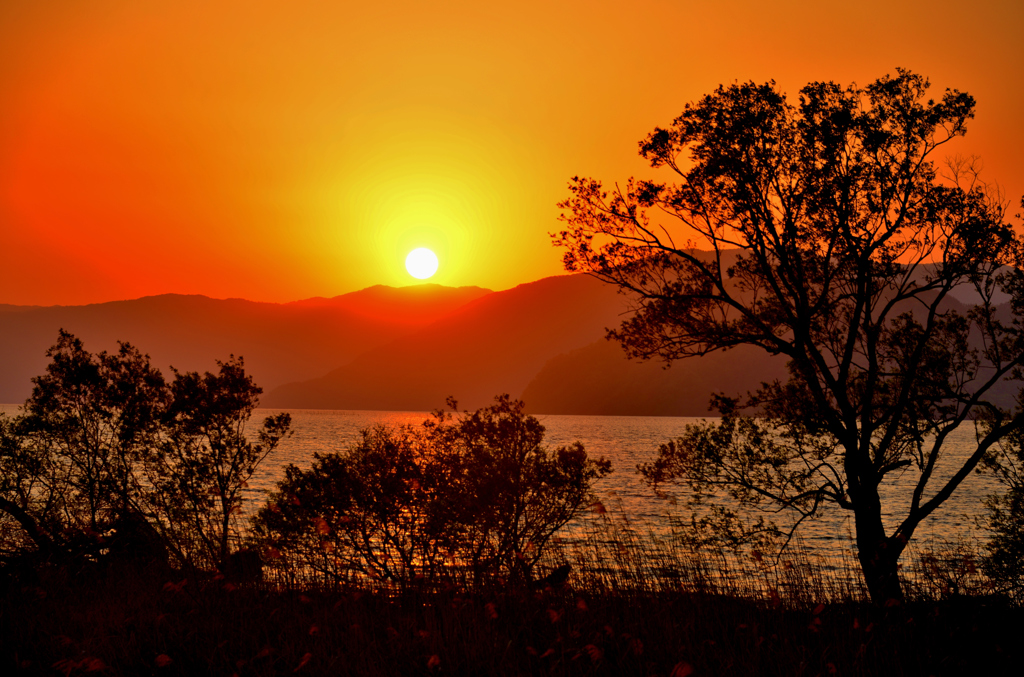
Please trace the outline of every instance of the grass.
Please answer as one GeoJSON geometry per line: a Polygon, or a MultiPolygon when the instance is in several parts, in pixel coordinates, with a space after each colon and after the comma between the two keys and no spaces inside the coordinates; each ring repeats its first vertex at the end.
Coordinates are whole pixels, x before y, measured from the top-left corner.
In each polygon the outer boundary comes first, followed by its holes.
{"type": "Polygon", "coordinates": [[[152,569],[93,572],[87,577],[59,569],[44,570],[33,580],[10,581],[0,607],[0,674],[49,675],[425,675],[520,676],[623,675],[681,677],[688,675],[890,675],[1017,674],[1024,650],[1019,646],[1024,610],[982,597],[956,594],[940,582],[952,574],[963,587],[972,574],[961,553],[954,555],[960,569],[935,577],[939,559],[920,558],[921,566],[907,572],[908,603],[883,609],[866,602],[855,580],[798,551],[776,564],[754,555],[736,556],[720,551],[687,551],[677,543],[640,534],[610,522],[603,533],[556,545],[546,565],[570,561],[574,570],[565,588],[536,590],[499,585],[470,591],[441,586],[396,590],[378,586],[346,587],[280,583],[271,571],[263,584],[235,585],[211,577],[189,578],[152,569]]]}

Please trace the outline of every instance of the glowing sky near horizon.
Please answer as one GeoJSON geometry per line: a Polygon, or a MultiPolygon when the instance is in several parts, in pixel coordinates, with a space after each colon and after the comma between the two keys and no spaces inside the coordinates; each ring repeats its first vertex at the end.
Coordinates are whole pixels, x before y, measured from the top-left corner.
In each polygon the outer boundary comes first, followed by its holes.
{"type": "Polygon", "coordinates": [[[810,80],[865,84],[901,65],[930,77],[936,97],[948,86],[969,92],[978,100],[977,116],[952,152],[981,156],[987,180],[999,182],[1016,207],[1024,190],[1024,132],[1021,128],[1024,4],[1014,1],[964,3],[879,0],[853,3],[728,1],[716,3],[658,0],[489,3],[449,1],[357,3],[316,1],[80,0],[3,0],[0,11],[0,304],[79,304],[170,292],[276,301],[341,294],[376,284],[410,285],[404,257],[416,247],[429,247],[445,262],[430,282],[501,289],[562,272],[560,253],[549,244],[569,177],[580,174],[612,182],[648,172],[636,145],[656,125],[668,125],[683,106],[725,82],[775,79],[792,98],[810,80]]]}

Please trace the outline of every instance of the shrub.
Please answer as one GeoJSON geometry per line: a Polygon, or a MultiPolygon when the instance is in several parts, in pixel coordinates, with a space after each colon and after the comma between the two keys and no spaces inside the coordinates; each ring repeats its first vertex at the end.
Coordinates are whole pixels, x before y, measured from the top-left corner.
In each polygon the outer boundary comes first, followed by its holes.
{"type": "Polygon", "coordinates": [[[24,414],[3,426],[3,458],[0,509],[9,525],[13,519],[21,529],[5,530],[3,550],[11,552],[35,549],[48,558],[70,554],[93,557],[100,552],[100,534],[139,511],[143,491],[139,470],[158,435],[160,412],[166,401],[166,385],[160,372],[150,365],[148,357],[124,342],[115,353],[90,354],[79,339],[62,330],[55,345],[46,352],[51,361],[44,374],[33,379],[33,393],[24,406],[24,414]]]}
{"type": "Polygon", "coordinates": [[[997,452],[986,458],[986,464],[1006,489],[1005,493],[987,497],[984,502],[988,510],[988,525],[992,532],[992,536],[986,547],[988,552],[983,563],[983,569],[999,589],[1019,601],[1024,600],[1024,434],[1019,433],[1004,440],[997,452]]]}
{"type": "Polygon", "coordinates": [[[580,442],[550,451],[542,445],[544,428],[536,418],[524,414],[523,403],[502,395],[490,406],[462,415],[449,400],[454,413],[439,411],[420,426],[376,427],[362,431],[362,439],[344,452],[316,455],[308,471],[290,465],[277,491],[255,518],[256,529],[269,547],[281,553],[285,563],[336,582],[364,576],[404,584],[417,580],[438,581],[447,579],[476,584],[498,577],[531,582],[533,569],[554,534],[593,501],[592,483],[612,470],[607,460],[590,460],[580,442]]]}

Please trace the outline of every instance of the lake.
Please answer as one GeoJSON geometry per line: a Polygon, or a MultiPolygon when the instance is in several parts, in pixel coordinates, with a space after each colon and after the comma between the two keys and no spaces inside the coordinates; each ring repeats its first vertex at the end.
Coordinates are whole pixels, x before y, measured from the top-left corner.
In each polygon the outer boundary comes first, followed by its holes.
{"type": "MultiPolygon", "coordinates": [[[[612,461],[613,473],[595,484],[597,496],[612,512],[623,511],[633,523],[650,528],[656,533],[668,528],[671,517],[687,519],[682,508],[656,496],[642,481],[636,470],[637,464],[653,460],[661,443],[679,435],[687,424],[699,420],[694,418],[538,415],[546,429],[545,446],[554,447],[580,440],[592,457],[604,457],[612,461]]],[[[358,440],[361,430],[374,425],[418,424],[430,415],[426,412],[291,410],[294,433],[260,467],[247,492],[250,506],[262,504],[267,491],[273,489],[289,463],[307,469],[315,452],[326,453],[344,449],[358,440]]],[[[967,478],[949,500],[917,529],[914,540],[918,549],[960,538],[985,538],[985,532],[974,523],[985,514],[982,499],[987,495],[1001,492],[1001,486],[991,475],[974,473],[967,478]]],[[[831,505],[821,518],[803,523],[799,531],[804,545],[813,553],[829,558],[841,558],[852,551],[853,519],[848,512],[831,505]]],[[[946,462],[937,467],[933,483],[948,476],[959,466],[952,461],[969,453],[974,434],[972,428],[966,426],[952,434],[946,462]]],[[[910,467],[883,488],[883,501],[894,499],[890,507],[907,509],[916,474],[910,467]]],[[[281,410],[259,409],[253,417],[254,422],[281,410]]],[[[0,405],[0,413],[17,414],[17,405],[0,405]]],[[[898,512],[888,516],[887,527],[893,529],[899,516],[898,512]]],[[[936,483],[929,495],[939,488],[936,483]]]]}
{"type": "MultiPolygon", "coordinates": [[[[612,461],[613,473],[595,484],[597,497],[613,512],[621,509],[634,523],[647,526],[656,532],[668,527],[670,517],[687,518],[682,508],[655,496],[636,471],[637,464],[654,460],[660,444],[681,434],[686,424],[696,422],[697,418],[538,415],[546,429],[545,446],[555,447],[580,440],[592,457],[604,457],[612,461]]],[[[288,463],[307,468],[314,452],[325,453],[346,448],[358,439],[360,430],[373,425],[419,424],[430,415],[425,412],[290,410],[295,432],[264,464],[250,483],[251,491],[257,494],[273,488],[288,463]]],[[[984,533],[974,523],[984,515],[983,497],[1003,489],[992,476],[974,473],[967,478],[949,500],[918,528],[914,540],[918,549],[959,538],[984,538],[984,533]]],[[[853,526],[852,514],[831,505],[821,518],[803,523],[799,530],[804,545],[814,553],[831,558],[851,553],[853,526]]],[[[965,427],[952,434],[946,462],[937,467],[933,482],[949,477],[959,466],[951,461],[968,455],[974,438],[973,428],[965,427]]],[[[883,501],[894,498],[893,507],[908,508],[916,473],[908,468],[903,474],[883,487],[883,501]]],[[[895,528],[898,514],[889,516],[887,528],[895,528]]],[[[259,410],[259,418],[279,410],[259,410]]]]}

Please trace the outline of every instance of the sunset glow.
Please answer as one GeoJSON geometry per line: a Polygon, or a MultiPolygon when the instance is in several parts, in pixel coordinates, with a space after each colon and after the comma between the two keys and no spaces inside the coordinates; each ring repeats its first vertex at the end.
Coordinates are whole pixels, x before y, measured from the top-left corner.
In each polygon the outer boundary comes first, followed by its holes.
{"type": "Polygon", "coordinates": [[[857,5],[768,4],[742,0],[716,5],[688,2],[525,2],[512,5],[472,2],[298,3],[174,0],[47,3],[11,0],[0,4],[0,292],[0,304],[80,304],[171,292],[277,301],[341,294],[378,284],[400,286],[412,283],[403,264],[409,250],[427,244],[444,263],[432,282],[503,289],[564,271],[547,234],[559,228],[557,202],[566,196],[566,183],[575,174],[613,180],[652,175],[635,148],[656,125],[668,125],[686,104],[726,82],[775,79],[795,102],[801,85],[817,79],[864,84],[902,65],[930,77],[936,97],[948,86],[968,91],[978,100],[977,117],[948,153],[981,156],[987,180],[998,182],[1015,206],[1024,190],[1023,88],[1017,86],[1024,59],[1016,29],[1024,23],[1024,4],[986,1],[965,12],[960,4],[871,1],[857,5]]]}

